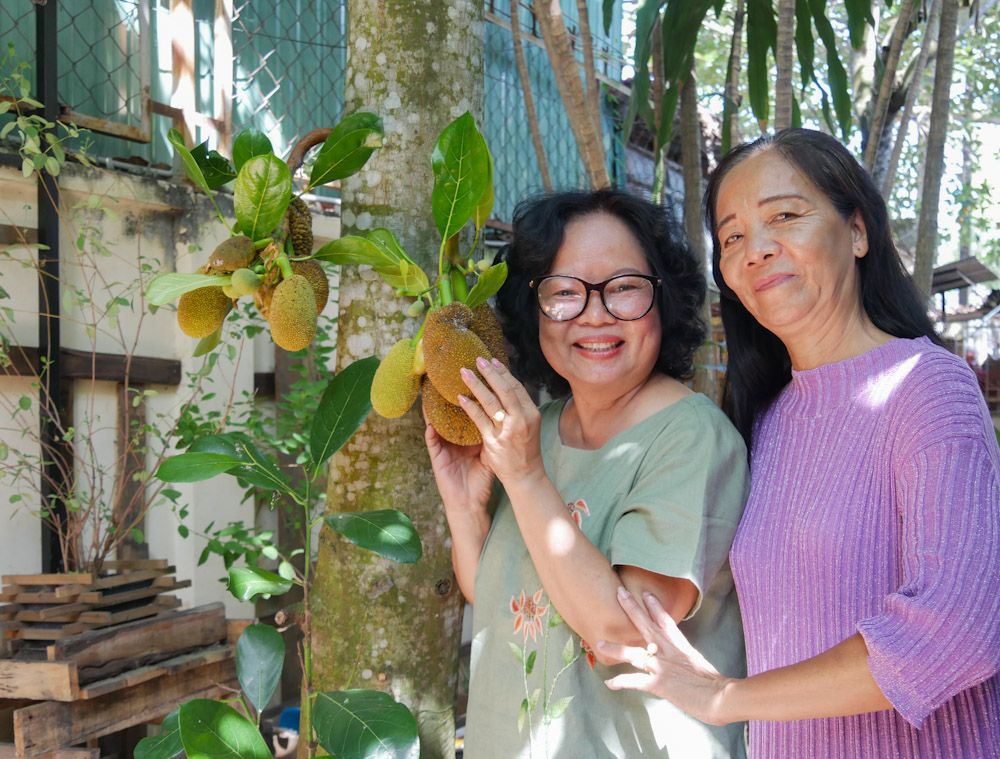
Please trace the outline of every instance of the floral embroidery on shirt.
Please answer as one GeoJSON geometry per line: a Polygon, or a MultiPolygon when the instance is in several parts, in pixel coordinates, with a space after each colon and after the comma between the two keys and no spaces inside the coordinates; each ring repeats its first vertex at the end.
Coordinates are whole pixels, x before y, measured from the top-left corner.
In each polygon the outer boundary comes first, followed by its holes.
{"type": "Polygon", "coordinates": [[[567,503],[566,506],[577,526],[582,528],[582,515],[590,516],[590,510],[584,500],[580,499],[574,502],[567,503]]]}
{"type": "Polygon", "coordinates": [[[581,637],[580,642],[582,652],[585,656],[587,662],[591,669],[594,669],[596,662],[596,657],[590,645],[581,637]]]}
{"type": "Polygon", "coordinates": [[[512,596],[510,603],[510,610],[515,616],[513,631],[515,635],[523,627],[524,642],[530,633],[533,641],[537,640],[536,634],[543,632],[542,618],[548,609],[548,605],[540,605],[544,589],[539,589],[530,599],[526,598],[525,592],[522,588],[519,598],[512,596]]]}

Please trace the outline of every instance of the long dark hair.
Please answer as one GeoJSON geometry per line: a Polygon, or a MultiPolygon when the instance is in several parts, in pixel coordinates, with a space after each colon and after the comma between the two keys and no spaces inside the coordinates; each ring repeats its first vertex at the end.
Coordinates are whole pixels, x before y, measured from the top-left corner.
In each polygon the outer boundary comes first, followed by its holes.
{"type": "Polygon", "coordinates": [[[569,383],[554,371],[545,358],[539,343],[539,313],[534,292],[527,286],[531,279],[548,274],[564,238],[566,226],[570,221],[594,214],[605,213],[622,221],[636,239],[651,270],[662,282],[655,305],[659,314],[662,337],[655,370],[677,379],[692,375],[694,352],[704,340],[706,329],[699,313],[706,294],[706,282],[698,258],[682,241],[682,236],[664,209],[619,189],[608,188],[594,191],[566,191],[528,199],[518,204],[513,217],[513,241],[500,253],[508,268],[508,277],[496,297],[496,308],[506,337],[513,347],[512,366],[517,377],[528,384],[546,387],[554,397],[569,392],[569,383]]]}
{"type": "Polygon", "coordinates": [[[870,321],[879,329],[895,337],[912,338],[926,336],[940,345],[923,301],[902,264],[892,238],[887,208],[871,177],[841,143],[825,133],[803,129],[787,129],[736,148],[724,157],[709,179],[705,195],[705,210],[713,245],[713,274],[722,296],[720,307],[728,347],[728,365],[723,394],[723,407],[750,447],[754,423],[791,379],[791,361],[785,345],[750,314],[724,280],[719,265],[721,248],[718,236],[716,208],[720,188],[727,174],[745,159],[763,150],[773,150],[800,171],[828,198],[845,221],[856,211],[861,214],[867,233],[868,253],[857,260],[861,304],[870,321]]]}

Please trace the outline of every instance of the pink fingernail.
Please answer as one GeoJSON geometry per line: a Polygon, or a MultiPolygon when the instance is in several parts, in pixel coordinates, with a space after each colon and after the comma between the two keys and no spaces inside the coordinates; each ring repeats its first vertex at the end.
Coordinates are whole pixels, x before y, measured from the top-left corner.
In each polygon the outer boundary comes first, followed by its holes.
{"type": "Polygon", "coordinates": [[[630,598],[632,596],[627,589],[623,586],[619,586],[617,590],[617,594],[619,598],[624,599],[630,598]]]}
{"type": "Polygon", "coordinates": [[[485,358],[481,357],[477,357],[476,362],[477,366],[481,369],[488,368],[489,364],[485,358]]]}
{"type": "Polygon", "coordinates": [[[495,369],[500,370],[505,368],[503,364],[499,359],[493,358],[491,363],[495,369]]]}
{"type": "Polygon", "coordinates": [[[459,369],[461,377],[465,380],[471,379],[475,375],[468,369],[464,367],[459,369]]]}
{"type": "Polygon", "coordinates": [[[465,396],[460,394],[457,397],[458,402],[463,405],[467,403],[469,399],[465,396]]]}

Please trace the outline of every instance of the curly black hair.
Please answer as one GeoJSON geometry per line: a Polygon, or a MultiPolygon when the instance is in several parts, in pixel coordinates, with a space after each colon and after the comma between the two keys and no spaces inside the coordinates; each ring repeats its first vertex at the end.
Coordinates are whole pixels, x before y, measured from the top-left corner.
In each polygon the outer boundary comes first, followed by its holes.
{"type": "Polygon", "coordinates": [[[594,191],[565,191],[530,198],[518,204],[513,216],[513,241],[502,249],[499,259],[507,262],[509,276],[496,296],[496,308],[505,336],[513,348],[512,364],[515,375],[526,384],[544,387],[556,397],[569,393],[569,383],[554,371],[543,355],[539,340],[539,311],[534,293],[529,287],[529,280],[548,274],[564,238],[566,225],[572,220],[592,214],[604,213],[620,219],[634,235],[651,270],[662,282],[656,303],[662,331],[660,351],[654,370],[681,380],[693,374],[693,354],[704,340],[707,331],[699,313],[706,294],[706,280],[699,259],[682,240],[682,236],[665,209],[619,189],[607,188],[594,191]]]}

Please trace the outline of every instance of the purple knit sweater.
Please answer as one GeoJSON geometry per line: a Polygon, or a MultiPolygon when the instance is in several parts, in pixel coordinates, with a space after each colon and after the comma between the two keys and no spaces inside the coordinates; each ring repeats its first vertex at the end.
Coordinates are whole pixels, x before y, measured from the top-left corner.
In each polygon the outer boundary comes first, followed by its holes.
{"type": "Polygon", "coordinates": [[[750,729],[750,756],[754,759],[843,759],[859,757],[1000,757],[1000,480],[1000,452],[986,406],[972,372],[959,358],[923,339],[897,339],[857,357],[793,375],[793,379],[757,425],[753,449],[751,493],[730,557],[741,605],[750,675],[808,659],[860,631],[867,644],[872,675],[895,709],[851,717],[785,722],[752,722],[750,729]]]}

